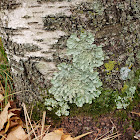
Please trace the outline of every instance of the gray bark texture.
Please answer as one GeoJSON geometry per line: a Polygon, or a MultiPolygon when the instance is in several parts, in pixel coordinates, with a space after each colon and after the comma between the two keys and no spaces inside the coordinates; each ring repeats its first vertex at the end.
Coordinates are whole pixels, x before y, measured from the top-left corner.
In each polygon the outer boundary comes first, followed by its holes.
{"type": "Polygon", "coordinates": [[[136,55],[139,50],[140,34],[139,20],[140,16],[139,10],[140,6],[140,1],[136,0],[133,1],[129,0],[123,1],[125,0],[6,0],[4,1],[0,0],[0,35],[2,38],[10,64],[14,83],[16,91],[22,91],[22,94],[18,95],[19,100],[30,103],[43,100],[43,97],[47,95],[47,92],[51,85],[50,82],[54,72],[57,71],[57,64],[64,62],[70,63],[65,53],[66,47],[66,42],[69,36],[73,33],[79,33],[83,30],[90,31],[95,37],[95,44],[103,44],[103,50],[105,55],[105,59],[104,63],[108,63],[110,61],[116,62],[116,63],[112,70],[108,72],[104,65],[99,68],[100,78],[103,83],[103,87],[106,87],[121,90],[123,86],[123,82],[120,78],[120,73],[118,69],[126,65],[126,61],[131,54],[134,59],[132,66],[137,68],[140,66],[136,55]]]}

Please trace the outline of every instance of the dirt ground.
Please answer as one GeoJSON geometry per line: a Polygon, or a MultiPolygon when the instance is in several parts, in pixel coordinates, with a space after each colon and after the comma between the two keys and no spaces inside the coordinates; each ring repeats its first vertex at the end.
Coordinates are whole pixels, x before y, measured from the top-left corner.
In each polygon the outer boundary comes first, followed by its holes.
{"type": "MultiPolygon", "coordinates": [[[[87,116],[79,117],[64,117],[62,118],[60,123],[56,124],[54,124],[52,120],[49,118],[47,118],[47,124],[51,124],[53,128],[54,127],[59,128],[64,128],[65,131],[75,137],[76,136],[80,135],[87,132],[93,131],[93,133],[81,139],[82,140],[95,140],[95,138],[100,139],[98,138],[102,136],[107,133],[109,133],[103,137],[113,134],[113,132],[118,132],[118,134],[122,134],[120,136],[115,139],[122,140],[133,140],[134,138],[134,136],[139,126],[135,129],[134,128],[134,124],[135,122],[137,126],[138,124],[137,122],[140,121],[140,116],[136,114],[132,113],[128,113],[128,118],[124,120],[119,117],[116,117],[112,118],[113,114],[104,115],[94,119],[91,117],[85,117],[87,116]]],[[[134,110],[134,112],[135,112],[139,111],[140,105],[134,110]]]]}

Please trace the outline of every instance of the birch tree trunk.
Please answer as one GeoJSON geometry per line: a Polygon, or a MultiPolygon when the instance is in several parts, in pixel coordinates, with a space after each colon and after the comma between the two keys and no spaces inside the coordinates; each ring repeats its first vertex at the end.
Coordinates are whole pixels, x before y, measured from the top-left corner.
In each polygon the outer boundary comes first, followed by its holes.
{"type": "Polygon", "coordinates": [[[1,9],[0,14],[0,35],[3,39],[4,44],[10,65],[16,91],[22,91],[22,94],[18,95],[19,100],[30,103],[38,100],[42,101],[43,97],[47,95],[47,91],[51,85],[50,82],[54,72],[57,71],[57,64],[64,62],[68,62],[68,58],[65,54],[66,46],[66,42],[69,36],[73,33],[79,33],[83,30],[90,31],[95,37],[95,43],[98,44],[102,43],[105,56],[105,63],[109,65],[109,62],[115,62],[110,70],[103,65],[99,68],[100,76],[103,83],[103,87],[106,88],[106,87],[120,90],[123,88],[124,81],[120,79],[120,67],[126,66],[126,62],[131,53],[134,60],[131,59],[133,67],[139,67],[139,60],[136,54],[139,52],[140,32],[139,22],[140,17],[139,10],[140,4],[138,0],[133,1],[113,0],[10,0],[4,1],[0,0],[1,9]]]}

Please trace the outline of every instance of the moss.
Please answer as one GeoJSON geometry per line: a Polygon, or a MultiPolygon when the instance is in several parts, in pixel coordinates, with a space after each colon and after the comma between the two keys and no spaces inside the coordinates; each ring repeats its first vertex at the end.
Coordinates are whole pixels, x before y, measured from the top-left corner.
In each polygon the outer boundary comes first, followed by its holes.
{"type": "Polygon", "coordinates": [[[140,127],[140,122],[139,118],[135,118],[135,120],[132,120],[133,127],[135,131],[139,131],[140,127]]]}
{"type": "MultiPolygon", "coordinates": [[[[84,115],[91,116],[95,118],[100,116],[100,115],[108,113],[112,111],[115,111],[116,107],[116,105],[114,101],[116,96],[120,95],[118,91],[114,91],[111,89],[102,89],[102,95],[101,93],[100,97],[93,101],[94,102],[90,105],[91,104],[84,104],[83,107],[79,108],[74,104],[70,104],[70,108],[71,108],[70,112],[70,116],[77,116],[84,115]]],[[[140,97],[138,95],[138,90],[137,88],[136,94],[134,96],[134,101],[128,106],[127,111],[127,112],[132,111],[133,108],[138,105],[138,104],[140,97]]],[[[119,111],[119,116],[120,114],[121,118],[125,119],[126,118],[125,113],[126,115],[126,109],[125,111],[123,110],[124,111],[119,111]]],[[[56,118],[59,118],[54,115],[54,112],[52,112],[48,111],[52,119],[53,117],[54,121],[56,118]]],[[[122,93],[123,91],[124,93],[127,88],[128,87],[126,83],[124,83],[124,85],[122,89],[122,93]]],[[[37,108],[42,108],[40,109],[44,108],[41,104],[39,105],[38,103],[37,108]]],[[[139,69],[136,73],[137,78],[138,77],[140,73],[139,69]]],[[[37,117],[36,114],[35,117],[37,117]]],[[[117,114],[118,110],[116,113],[117,114]]],[[[41,113],[40,115],[42,115],[41,113]]]]}
{"type": "Polygon", "coordinates": [[[41,119],[42,117],[42,113],[45,109],[43,104],[41,102],[37,102],[35,106],[34,105],[33,109],[32,113],[33,111],[32,115],[32,119],[36,121],[41,119]]]}
{"type": "Polygon", "coordinates": [[[125,82],[124,85],[122,89],[121,90],[122,94],[123,93],[128,89],[128,86],[125,82]]]}
{"type": "Polygon", "coordinates": [[[114,114],[114,116],[120,119],[120,121],[126,121],[124,120],[128,119],[128,117],[127,110],[116,110],[114,114]]]}
{"type": "MultiPolygon", "coordinates": [[[[126,110],[116,110],[116,105],[114,101],[115,95],[116,97],[119,93],[116,89],[116,91],[111,90],[113,89],[102,89],[102,93],[98,99],[94,100],[92,104],[84,104],[82,108],[78,107],[74,104],[70,104],[70,108],[71,108],[69,117],[75,116],[79,117],[84,116],[89,116],[93,117],[93,119],[98,121],[98,117],[102,116],[100,115],[106,115],[104,114],[110,115],[113,117],[119,118],[118,119],[120,124],[126,120],[133,123],[133,126],[136,131],[137,131],[140,125],[137,118],[134,120],[131,119],[133,118],[128,118],[128,113],[129,113],[134,109],[132,108],[137,108],[138,104],[139,104],[140,96],[139,97],[140,88],[138,87],[134,96],[135,96],[133,102],[131,102],[131,103],[126,110]]],[[[56,114],[55,116],[55,110],[53,111],[48,111],[42,102],[38,102],[34,108],[33,110],[32,119],[34,120],[38,120],[42,119],[42,113],[45,109],[47,112],[47,118],[51,118],[53,121],[54,126],[55,126],[60,123],[61,119],[63,119],[63,117],[59,118],[56,114]]],[[[123,127],[126,129],[127,127],[127,125],[123,127]]],[[[138,72],[137,73],[138,75],[138,72]]]]}
{"type": "Polygon", "coordinates": [[[110,71],[114,69],[116,62],[114,61],[109,61],[109,62],[104,64],[104,65],[106,69],[106,70],[110,71]]]}
{"type": "MultiPolygon", "coordinates": [[[[43,111],[47,111],[46,116],[47,118],[51,118],[54,122],[56,124],[59,120],[60,122],[60,118],[56,115],[55,116],[55,112],[51,111],[48,111],[45,106],[44,103],[40,102],[36,102],[36,104],[33,103],[34,106],[32,112],[32,120],[37,121],[42,119],[43,111]]],[[[31,108],[31,106],[32,105],[27,105],[27,108],[30,106],[31,108]]],[[[30,110],[31,113],[31,109],[29,109],[27,110],[30,110]]]]}
{"type": "Polygon", "coordinates": [[[83,116],[87,115],[88,116],[92,116],[93,118],[97,118],[101,115],[108,114],[111,112],[113,112],[113,116],[119,118],[121,122],[122,121],[125,121],[126,119],[131,121],[131,118],[128,118],[128,113],[130,113],[135,107],[136,109],[139,104],[140,96],[139,97],[140,88],[137,88],[136,92],[134,96],[134,99],[127,108],[126,110],[122,109],[123,110],[116,110],[116,103],[114,101],[115,96],[118,96],[119,92],[117,91],[118,90],[114,91],[111,89],[102,90],[102,95],[101,93],[100,97],[93,101],[94,102],[90,105],[91,104],[84,104],[84,106],[80,108],[78,108],[75,104],[71,104],[70,107],[71,108],[73,108],[70,111],[70,116],[83,116]]]}
{"type": "Polygon", "coordinates": [[[99,98],[98,98],[91,103],[93,104],[84,104],[84,106],[80,108],[79,109],[76,105],[72,104],[71,103],[70,108],[72,108],[72,110],[70,110],[70,116],[84,115],[88,115],[93,117],[94,118],[98,118],[100,115],[109,113],[110,112],[115,110],[116,109],[114,99],[115,96],[114,95],[119,93],[116,91],[111,90],[113,89],[105,89],[107,90],[102,90],[102,93],[99,98]]]}

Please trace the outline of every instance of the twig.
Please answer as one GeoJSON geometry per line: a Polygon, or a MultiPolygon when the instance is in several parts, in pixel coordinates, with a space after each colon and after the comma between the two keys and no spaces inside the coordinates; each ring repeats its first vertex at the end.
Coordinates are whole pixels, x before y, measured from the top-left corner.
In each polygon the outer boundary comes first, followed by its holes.
{"type": "Polygon", "coordinates": [[[46,131],[47,132],[51,125],[49,125],[47,129],[46,129],[44,133],[36,138],[35,138],[31,140],[36,140],[40,137],[42,137],[45,133],[46,135],[46,131]]]}
{"type": "Polygon", "coordinates": [[[98,140],[105,136],[106,135],[111,132],[111,130],[101,136],[96,140],[98,140]]]}
{"type": "MultiPolygon", "coordinates": [[[[4,96],[4,99],[15,94],[19,94],[23,92],[21,91],[17,91],[19,92],[15,92],[4,96]]],[[[26,90],[24,91],[28,91],[30,90],[26,90]]]]}
{"type": "MultiPolygon", "coordinates": [[[[112,120],[110,119],[111,122],[116,130],[118,135],[119,135],[118,131],[112,120]]],[[[119,137],[118,138],[119,140],[119,137]]]]}
{"type": "Polygon", "coordinates": [[[84,134],[78,136],[73,139],[76,140],[77,140],[83,137],[92,133],[94,132],[92,131],[90,132],[88,132],[84,134]]]}
{"type": "Polygon", "coordinates": [[[34,106],[32,104],[32,107],[30,115],[30,119],[31,119],[33,108],[34,106]]]}
{"type": "Polygon", "coordinates": [[[6,140],[8,140],[4,135],[0,134],[0,136],[4,137],[6,140]]]}
{"type": "Polygon", "coordinates": [[[140,113],[132,112],[130,113],[138,115],[140,116],[140,113]]]}
{"type": "Polygon", "coordinates": [[[39,128],[39,126],[37,126],[27,134],[22,140],[28,139],[26,138],[29,137],[35,130],[39,128]]]}
{"type": "Polygon", "coordinates": [[[95,138],[95,140],[96,140],[97,136],[100,134],[101,130],[99,130],[95,138]]]}
{"type": "Polygon", "coordinates": [[[32,125],[28,114],[27,111],[25,104],[23,102],[23,107],[25,111],[30,125],[32,129],[35,136],[36,137],[37,137],[32,125]]]}
{"type": "Polygon", "coordinates": [[[118,136],[122,134],[118,134],[116,133],[118,132],[114,133],[100,140],[108,140],[109,139],[118,137],[118,136]]]}
{"type": "Polygon", "coordinates": [[[42,125],[41,134],[41,138],[42,140],[42,136],[44,129],[45,119],[46,115],[46,111],[43,111],[43,112],[42,125]]]}
{"type": "Polygon", "coordinates": [[[29,130],[27,118],[25,108],[24,102],[22,105],[24,110],[25,119],[26,123],[26,127],[28,135],[27,135],[29,139],[30,140],[31,140],[29,133],[29,130]]]}

